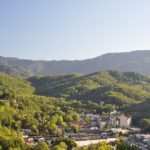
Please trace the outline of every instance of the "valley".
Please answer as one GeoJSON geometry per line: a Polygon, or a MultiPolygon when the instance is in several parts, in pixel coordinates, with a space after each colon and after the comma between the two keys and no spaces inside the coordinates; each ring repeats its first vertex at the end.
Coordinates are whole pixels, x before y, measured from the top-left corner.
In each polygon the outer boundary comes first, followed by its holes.
{"type": "Polygon", "coordinates": [[[34,147],[34,149],[42,144],[48,144],[51,148],[59,145],[60,141],[66,144],[71,144],[68,148],[78,147],[77,146],[78,141],[91,140],[106,141],[106,139],[116,139],[112,142],[115,143],[121,136],[125,140],[131,136],[142,133],[142,134],[149,133],[150,129],[149,104],[150,79],[149,76],[140,75],[140,74],[132,72],[108,71],[102,71],[86,75],[78,74],[61,75],[39,76],[40,75],[27,78],[13,77],[0,72],[0,119],[1,127],[0,142],[2,146],[7,148],[13,146],[8,142],[18,140],[18,144],[12,147],[19,147],[23,146],[25,150],[34,147]],[[126,126],[124,126],[119,118],[123,117],[125,123],[125,118],[127,118],[131,115],[132,121],[126,126]],[[137,127],[141,130],[133,130],[132,127],[137,127]],[[12,137],[6,135],[11,133],[12,137]],[[6,141],[8,144],[4,145],[6,141]],[[17,138],[14,137],[18,134],[17,138]]]}

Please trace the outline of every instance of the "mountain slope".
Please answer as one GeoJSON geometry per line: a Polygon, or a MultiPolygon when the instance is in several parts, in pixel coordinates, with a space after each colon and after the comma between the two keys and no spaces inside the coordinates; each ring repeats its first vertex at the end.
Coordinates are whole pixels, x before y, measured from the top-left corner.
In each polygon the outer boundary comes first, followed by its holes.
{"type": "Polygon", "coordinates": [[[150,51],[148,50],[140,50],[142,51],[137,51],[121,53],[109,53],[92,59],[82,60],[69,61],[65,60],[59,61],[36,61],[20,59],[14,58],[0,57],[0,65],[10,66],[15,66],[19,67],[27,72],[32,75],[43,74],[63,74],[78,73],[87,74],[103,70],[114,70],[129,71],[141,73],[146,75],[150,75],[150,69],[149,71],[150,61],[150,51]]]}
{"type": "Polygon", "coordinates": [[[72,99],[91,100],[97,102],[103,101],[106,103],[116,104],[121,106],[123,105],[137,103],[144,101],[150,97],[150,78],[136,73],[130,72],[125,72],[125,73],[117,71],[101,71],[103,72],[98,72],[87,75],[77,75],[75,74],[71,75],[67,75],[45,76],[32,77],[28,79],[32,84],[35,88],[37,94],[58,97],[63,97],[67,98],[72,99]]]}
{"type": "Polygon", "coordinates": [[[0,73],[0,99],[12,97],[17,94],[32,94],[34,91],[34,89],[29,82],[19,78],[11,77],[3,73],[0,73]]]}
{"type": "MultiPolygon", "coordinates": [[[[54,105],[52,108],[59,106],[64,107],[64,110],[74,107],[74,110],[77,110],[81,112],[84,110],[92,112],[103,112],[103,110],[107,112],[114,109],[114,108],[118,108],[122,111],[124,111],[128,114],[132,114],[133,118],[134,124],[139,125],[143,119],[150,119],[149,116],[150,99],[149,101],[150,93],[150,77],[131,72],[107,71],[101,71],[103,72],[98,72],[87,75],[75,74],[66,75],[44,76],[31,77],[27,81],[19,78],[11,77],[3,73],[0,73],[0,99],[10,100],[14,98],[19,102],[15,105],[16,101],[14,101],[14,106],[16,110],[18,104],[18,109],[25,109],[30,112],[39,110],[42,104],[44,112],[46,107],[49,109],[52,107],[47,107],[47,104],[54,105]],[[34,91],[33,85],[36,89],[36,94],[43,95],[48,95],[56,97],[60,97],[56,104],[54,98],[44,97],[33,95],[34,91]],[[81,101],[71,100],[72,99],[77,99],[81,101]],[[65,98],[70,99],[65,102],[65,98]],[[43,101],[39,104],[38,103],[39,101],[43,101]],[[108,105],[112,103],[114,105],[108,105]],[[68,103],[70,105],[68,108],[68,103]]],[[[1,105],[4,104],[1,100],[1,105]]]]}
{"type": "Polygon", "coordinates": [[[27,71],[19,67],[12,66],[0,65],[0,72],[2,72],[12,76],[23,77],[29,77],[30,75],[27,71]]]}

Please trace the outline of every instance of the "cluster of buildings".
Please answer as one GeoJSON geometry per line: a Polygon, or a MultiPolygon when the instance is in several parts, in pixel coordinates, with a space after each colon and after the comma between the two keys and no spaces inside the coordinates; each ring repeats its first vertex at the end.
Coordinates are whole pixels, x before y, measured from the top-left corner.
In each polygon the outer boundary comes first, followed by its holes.
{"type": "MultiPolygon", "coordinates": [[[[81,130],[77,133],[74,133],[70,130],[67,131],[66,137],[69,137],[75,140],[80,140],[78,139],[87,140],[92,140],[107,139],[114,138],[114,135],[120,133],[125,134],[128,132],[132,122],[132,117],[123,114],[119,115],[115,109],[112,113],[111,111],[109,115],[107,115],[89,114],[83,114],[85,113],[80,114],[80,118],[81,118],[80,122],[77,124],[81,130]],[[88,122],[86,119],[84,118],[88,118],[88,122]]],[[[42,141],[48,143],[50,147],[51,145],[51,141],[52,137],[48,136],[32,136],[32,130],[30,129],[22,129],[23,137],[27,144],[29,144],[35,146],[37,143],[37,141],[42,141]]]]}
{"type": "MultiPolygon", "coordinates": [[[[107,115],[100,115],[90,114],[86,114],[86,117],[87,115],[90,119],[90,123],[88,126],[84,121],[84,119],[83,120],[81,119],[81,121],[79,125],[81,128],[85,128],[90,127],[91,129],[104,128],[111,127],[115,127],[130,128],[130,127],[132,123],[132,116],[128,116],[123,114],[119,115],[118,115],[116,110],[112,111],[114,112],[110,112],[110,114],[106,116],[107,115]]],[[[82,113],[81,118],[84,118],[83,115],[84,116],[82,113]]]]}

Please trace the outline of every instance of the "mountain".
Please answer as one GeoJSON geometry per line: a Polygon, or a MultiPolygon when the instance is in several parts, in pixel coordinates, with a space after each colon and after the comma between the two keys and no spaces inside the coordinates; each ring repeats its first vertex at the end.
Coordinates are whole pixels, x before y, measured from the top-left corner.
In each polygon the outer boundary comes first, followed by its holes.
{"type": "Polygon", "coordinates": [[[77,74],[65,75],[38,76],[32,77],[28,79],[36,90],[36,94],[48,96],[53,96],[58,98],[63,97],[69,99],[76,99],[86,101],[100,102],[103,101],[104,103],[115,104],[119,106],[129,105],[130,104],[134,104],[142,102],[146,100],[150,97],[150,77],[141,75],[133,72],[108,71],[100,71],[102,72],[98,72],[86,75],[77,74]]]}
{"type": "Polygon", "coordinates": [[[24,70],[24,71],[30,75],[34,75],[41,74],[45,75],[52,74],[63,74],[78,73],[87,74],[99,71],[106,70],[111,70],[130,71],[135,72],[147,75],[150,75],[150,69],[149,71],[150,61],[150,50],[140,50],[138,51],[127,52],[119,53],[111,53],[105,54],[95,58],[83,60],[78,60],[70,61],[66,60],[56,61],[55,60],[51,61],[37,61],[27,60],[15,58],[0,57],[0,65],[3,66],[1,65],[12,67],[17,67],[24,70]]]}
{"type": "Polygon", "coordinates": [[[29,73],[25,70],[21,68],[16,66],[12,66],[0,65],[0,72],[2,72],[12,76],[25,77],[25,78],[30,76],[30,73],[29,73]]]}

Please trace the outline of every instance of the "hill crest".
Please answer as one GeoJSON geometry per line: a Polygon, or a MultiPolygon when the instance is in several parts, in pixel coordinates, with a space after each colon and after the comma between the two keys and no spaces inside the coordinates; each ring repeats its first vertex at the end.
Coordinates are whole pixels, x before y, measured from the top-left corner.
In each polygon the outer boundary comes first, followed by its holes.
{"type": "MultiPolygon", "coordinates": [[[[59,74],[66,74],[75,73],[88,74],[99,71],[108,70],[113,70],[128,71],[135,72],[147,75],[150,75],[150,69],[149,71],[150,61],[150,50],[141,50],[137,51],[128,52],[116,53],[109,53],[93,58],[82,60],[62,60],[58,61],[54,60],[51,61],[37,60],[36,61],[32,60],[21,59],[9,57],[0,57],[0,65],[3,66],[1,65],[12,67],[17,67],[17,71],[20,70],[24,70],[25,73],[30,75],[38,75],[59,74]]],[[[3,73],[6,70],[2,70],[3,73]]],[[[17,74],[19,74],[18,71],[17,74]]]]}

